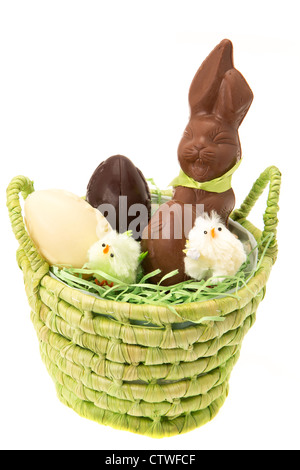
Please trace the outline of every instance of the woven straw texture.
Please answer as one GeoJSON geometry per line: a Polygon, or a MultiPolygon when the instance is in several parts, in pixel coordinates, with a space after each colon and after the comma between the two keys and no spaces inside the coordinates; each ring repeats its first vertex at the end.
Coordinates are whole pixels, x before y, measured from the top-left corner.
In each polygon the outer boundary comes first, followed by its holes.
{"type": "Polygon", "coordinates": [[[258,243],[272,233],[273,238],[262,256],[264,242],[260,246],[260,267],[246,286],[239,291],[239,298],[228,297],[176,306],[177,316],[169,308],[153,305],[140,305],[102,300],[67,286],[49,275],[49,266],[39,255],[25,229],[19,197],[21,192],[24,199],[34,190],[33,184],[28,178],[20,176],[13,179],[7,189],[7,205],[14,233],[20,245],[17,254],[17,262],[23,272],[26,292],[31,310],[31,318],[39,340],[41,356],[55,384],[59,399],[82,416],[111,427],[157,438],[161,438],[188,432],[206,423],[215,416],[226,399],[231,371],[239,356],[243,338],[255,321],[257,308],[264,296],[267,281],[278,252],[276,238],[278,205],[281,177],[279,170],[274,166],[266,169],[259,177],[239,210],[235,210],[231,217],[252,233],[258,243]],[[247,218],[253,206],[268,185],[269,189],[263,232],[252,225],[247,218]],[[205,317],[222,317],[223,321],[200,321],[205,317]]]}

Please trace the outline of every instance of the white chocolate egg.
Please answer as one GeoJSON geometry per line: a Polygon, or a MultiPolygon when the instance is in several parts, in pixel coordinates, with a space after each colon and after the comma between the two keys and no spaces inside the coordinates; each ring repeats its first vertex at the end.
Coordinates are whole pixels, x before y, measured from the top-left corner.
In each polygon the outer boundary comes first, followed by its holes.
{"type": "Polygon", "coordinates": [[[90,247],[110,231],[112,228],[105,217],[96,209],[83,199],[76,195],[67,191],[56,189],[36,191],[29,195],[25,202],[24,208],[25,216],[25,222],[29,236],[35,245],[39,253],[50,265],[80,268],[85,264],[88,258],[88,251],[90,247]]]}

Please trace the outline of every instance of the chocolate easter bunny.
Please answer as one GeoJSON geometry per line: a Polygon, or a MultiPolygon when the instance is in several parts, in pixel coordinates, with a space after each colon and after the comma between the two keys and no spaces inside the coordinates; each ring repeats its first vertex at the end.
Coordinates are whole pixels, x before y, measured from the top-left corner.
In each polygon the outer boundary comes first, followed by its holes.
{"type": "Polygon", "coordinates": [[[203,63],[194,77],[189,91],[190,119],[178,147],[178,158],[181,168],[181,176],[172,182],[175,187],[173,199],[188,203],[204,204],[204,212],[216,211],[226,224],[235,204],[235,196],[230,184],[231,180],[231,175],[238,165],[241,158],[241,147],[238,133],[238,129],[248,110],[253,100],[253,94],[245,79],[233,66],[233,52],[232,43],[228,40],[223,40],[210,54],[203,63]]]}
{"type": "Polygon", "coordinates": [[[149,252],[144,261],[144,271],[151,272],[159,267],[162,273],[154,278],[155,283],[171,271],[178,268],[179,274],[163,283],[169,285],[185,280],[183,254],[187,236],[185,224],[186,214],[186,207],[189,207],[189,219],[195,220],[197,207],[208,213],[215,211],[219,214],[223,222],[227,225],[229,216],[235,205],[235,196],[231,186],[231,177],[241,161],[241,147],[238,133],[238,129],[246,114],[253,100],[252,91],[243,76],[233,66],[233,49],[231,41],[224,39],[207,57],[197,72],[191,84],[189,92],[190,118],[178,147],[178,158],[181,168],[180,175],[170,184],[174,187],[173,200],[161,206],[144,231],[142,243],[143,249],[149,252]],[[181,229],[175,226],[175,220],[181,220],[181,229]],[[169,240],[166,232],[170,233],[169,240]]]}

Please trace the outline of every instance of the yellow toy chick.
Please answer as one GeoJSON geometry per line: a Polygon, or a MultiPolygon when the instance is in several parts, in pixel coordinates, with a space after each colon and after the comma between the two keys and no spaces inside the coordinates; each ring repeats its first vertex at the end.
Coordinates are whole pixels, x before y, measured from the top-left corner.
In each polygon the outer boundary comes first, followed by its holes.
{"type": "MultiPolygon", "coordinates": [[[[130,233],[126,232],[121,234],[113,230],[104,237],[93,245],[88,252],[88,261],[83,267],[95,271],[99,270],[108,275],[128,284],[135,283],[139,264],[139,258],[141,253],[140,248],[140,243],[133,239],[130,233]]],[[[106,278],[95,272],[95,276],[98,282],[102,283],[102,285],[106,283],[106,278]]]]}
{"type": "Polygon", "coordinates": [[[184,260],[185,264],[185,271],[188,276],[196,280],[208,279],[210,277],[217,276],[211,283],[223,282],[225,276],[232,276],[236,274],[247,257],[242,242],[233,234],[227,229],[216,212],[212,212],[210,216],[206,213],[202,216],[197,218],[194,227],[190,232],[185,251],[186,255],[184,260]]]}

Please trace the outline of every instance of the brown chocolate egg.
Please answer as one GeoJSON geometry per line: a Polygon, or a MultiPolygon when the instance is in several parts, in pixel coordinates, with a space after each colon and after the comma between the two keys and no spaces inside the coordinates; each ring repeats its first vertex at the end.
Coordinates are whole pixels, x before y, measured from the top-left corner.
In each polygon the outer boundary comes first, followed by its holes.
{"type": "Polygon", "coordinates": [[[142,173],[127,157],[120,155],[115,155],[102,162],[97,168],[93,174],[88,184],[86,198],[87,202],[97,209],[106,217],[113,229],[121,233],[131,230],[133,238],[140,240],[144,229],[147,225],[150,219],[151,213],[151,197],[149,188],[147,182],[142,173]]]}

